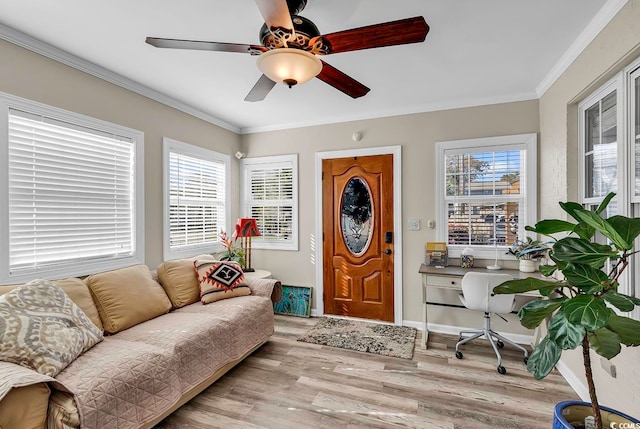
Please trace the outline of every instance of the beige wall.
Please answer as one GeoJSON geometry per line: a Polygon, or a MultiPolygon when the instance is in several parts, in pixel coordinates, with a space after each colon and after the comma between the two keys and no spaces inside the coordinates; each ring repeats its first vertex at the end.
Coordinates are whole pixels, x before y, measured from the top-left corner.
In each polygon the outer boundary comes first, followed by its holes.
{"type": "MultiPolygon", "coordinates": [[[[154,269],[162,260],[162,138],[167,137],[227,154],[233,155],[239,146],[239,135],[152,100],[7,42],[0,40],[0,91],[142,131],[145,136],[144,148],[145,186],[145,258],[148,265],[154,269]]],[[[237,180],[232,180],[232,221],[237,217],[238,195],[237,180]]],[[[237,160],[232,156],[232,177],[238,177],[237,160]]]]}
{"type": "MultiPolygon", "coordinates": [[[[427,228],[427,220],[435,218],[435,142],[460,139],[538,132],[538,101],[521,102],[410,115],[245,135],[242,139],[243,149],[249,157],[297,153],[299,157],[299,217],[300,251],[254,251],[253,266],[267,268],[286,284],[315,286],[315,267],[312,261],[314,254],[311,244],[315,229],[315,152],[398,145],[402,145],[403,277],[403,319],[411,321],[421,321],[421,279],[417,271],[423,259],[425,242],[436,240],[435,231],[427,228]],[[406,225],[409,218],[422,219],[421,231],[408,231],[406,225]],[[362,131],[363,139],[354,144],[352,133],[362,131]]],[[[469,311],[434,306],[430,311],[430,323],[463,326],[481,326],[481,318],[468,318],[469,311]]],[[[516,321],[497,328],[514,332],[525,332],[516,321]]]]}
{"type": "MultiPolygon", "coordinates": [[[[640,56],[640,0],[630,0],[627,4],[546,93],[540,100],[540,128],[541,136],[539,193],[540,197],[539,215],[544,218],[562,216],[557,201],[575,200],[578,195],[577,155],[578,151],[577,134],[577,103],[631,61],[640,56]]],[[[601,369],[600,357],[592,352],[597,390],[601,404],[608,405],[635,416],[640,417],[640,348],[625,350],[612,361],[618,369],[618,379],[613,379],[601,369]]],[[[580,350],[564,352],[562,361],[571,371],[576,376],[585,384],[580,350]]]]}

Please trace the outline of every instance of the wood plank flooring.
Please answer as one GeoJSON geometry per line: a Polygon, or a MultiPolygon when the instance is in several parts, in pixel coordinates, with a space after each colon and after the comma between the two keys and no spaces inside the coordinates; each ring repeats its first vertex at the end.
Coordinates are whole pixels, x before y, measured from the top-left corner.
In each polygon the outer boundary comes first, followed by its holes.
{"type": "Polygon", "coordinates": [[[537,381],[525,369],[521,353],[507,346],[503,351],[503,364],[507,369],[507,375],[497,374],[495,355],[486,341],[478,340],[464,346],[465,359],[459,360],[454,357],[456,337],[430,333],[427,351],[421,349],[419,332],[413,359],[406,360],[298,342],[295,339],[320,320],[281,316],[276,316],[276,332],[269,342],[207,389],[162,422],[156,427],[165,429],[260,428],[289,429],[312,428],[358,429],[362,428],[495,429],[531,429],[551,427],[554,403],[567,399],[578,399],[576,394],[556,371],[543,380],[537,381]]]}

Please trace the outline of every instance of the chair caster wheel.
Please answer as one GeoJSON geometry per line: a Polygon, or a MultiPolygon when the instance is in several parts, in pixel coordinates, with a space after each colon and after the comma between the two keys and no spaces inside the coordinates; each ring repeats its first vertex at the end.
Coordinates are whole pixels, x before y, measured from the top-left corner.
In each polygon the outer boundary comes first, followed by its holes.
{"type": "Polygon", "coordinates": [[[498,348],[502,348],[500,349],[504,348],[504,343],[502,341],[498,340],[496,344],[498,348]]]}
{"type": "Polygon", "coordinates": [[[506,374],[506,370],[505,367],[501,366],[498,366],[497,369],[498,373],[502,374],[502,375],[506,374]]]}
{"type": "Polygon", "coordinates": [[[528,362],[528,357],[525,357],[523,360],[526,365],[528,362]]]}
{"type": "Polygon", "coordinates": [[[463,357],[463,353],[459,351],[456,351],[455,355],[457,359],[462,359],[463,357]]]}

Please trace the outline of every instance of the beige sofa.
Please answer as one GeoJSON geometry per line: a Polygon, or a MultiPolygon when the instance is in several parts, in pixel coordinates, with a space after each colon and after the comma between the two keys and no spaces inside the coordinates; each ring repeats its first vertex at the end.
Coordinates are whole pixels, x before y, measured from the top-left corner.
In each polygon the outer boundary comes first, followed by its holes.
{"type": "MultiPolygon", "coordinates": [[[[198,283],[194,274],[193,259],[165,262],[157,269],[157,280],[145,265],[90,276],[85,279],[68,279],[55,282],[105,334],[104,340],[85,352],[53,378],[12,363],[0,362],[0,429],[43,428],[150,428],[195,396],[267,341],[274,331],[273,302],[281,298],[281,286],[277,280],[246,279],[252,295],[223,299],[206,305],[200,304],[198,283]]],[[[0,286],[1,295],[16,286],[0,286]]]]}

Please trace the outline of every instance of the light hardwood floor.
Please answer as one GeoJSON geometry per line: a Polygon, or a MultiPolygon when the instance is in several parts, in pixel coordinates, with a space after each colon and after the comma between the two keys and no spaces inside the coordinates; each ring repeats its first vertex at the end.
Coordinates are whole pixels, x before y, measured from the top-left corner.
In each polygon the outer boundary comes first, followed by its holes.
{"type": "Polygon", "coordinates": [[[354,429],[364,428],[531,429],[551,427],[554,403],[567,399],[578,399],[576,394],[556,371],[538,382],[526,371],[521,354],[508,346],[502,350],[507,374],[501,375],[496,372],[497,361],[488,343],[476,340],[464,347],[465,359],[459,360],[454,357],[456,337],[430,333],[428,350],[421,350],[419,332],[413,359],[405,360],[297,342],[296,338],[319,320],[280,316],[276,316],[276,332],[269,342],[206,390],[162,422],[157,428],[225,428],[276,428],[280,429],[325,428],[354,429]]]}

